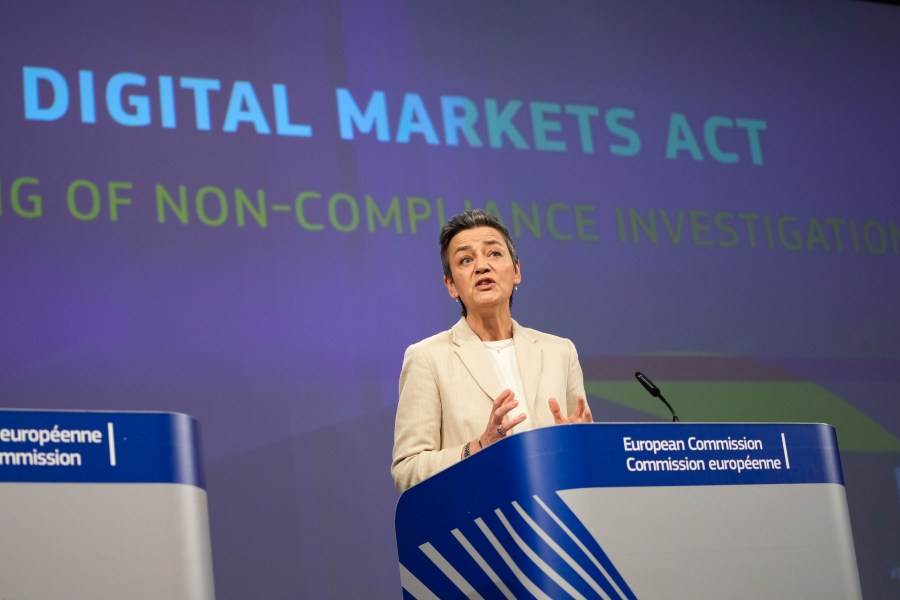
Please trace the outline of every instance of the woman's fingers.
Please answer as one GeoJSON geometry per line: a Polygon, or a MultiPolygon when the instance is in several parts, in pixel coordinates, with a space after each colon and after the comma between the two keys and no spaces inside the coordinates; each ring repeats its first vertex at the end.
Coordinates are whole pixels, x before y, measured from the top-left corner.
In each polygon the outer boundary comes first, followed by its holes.
{"type": "Polygon", "coordinates": [[[560,406],[556,398],[552,397],[548,401],[549,407],[552,414],[554,418],[555,424],[561,424],[566,422],[566,420],[561,413],[560,406]]]}
{"type": "Polygon", "coordinates": [[[506,389],[494,400],[493,407],[484,435],[488,443],[493,443],[504,437],[511,430],[526,419],[526,415],[523,413],[518,415],[512,419],[506,419],[507,415],[520,404],[511,390],[506,389]]]}
{"type": "Polygon", "coordinates": [[[514,393],[510,389],[506,389],[493,401],[493,410],[495,411],[506,402],[510,397],[514,398],[514,393]]]}
{"type": "Polygon", "coordinates": [[[579,396],[576,403],[576,407],[571,420],[570,418],[570,422],[578,422],[583,420],[586,404],[584,397],[579,396]]]}
{"type": "Polygon", "coordinates": [[[588,405],[584,397],[580,396],[577,400],[575,409],[572,414],[567,417],[563,415],[558,401],[553,397],[548,399],[549,408],[554,418],[555,424],[560,424],[584,422],[593,422],[592,416],[588,405]]]}

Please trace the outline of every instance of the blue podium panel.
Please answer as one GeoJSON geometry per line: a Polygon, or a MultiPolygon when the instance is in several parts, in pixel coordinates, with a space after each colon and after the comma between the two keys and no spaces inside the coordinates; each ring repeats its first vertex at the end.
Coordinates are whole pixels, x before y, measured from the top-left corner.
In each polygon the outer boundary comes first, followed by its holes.
{"type": "Polygon", "coordinates": [[[588,424],[546,428],[513,435],[408,490],[400,498],[395,516],[402,586],[406,598],[639,598],[643,599],[830,598],[843,600],[862,597],[834,428],[825,424],[653,424],[588,424]]]}
{"type": "Polygon", "coordinates": [[[190,416],[167,413],[0,410],[0,571],[0,598],[45,599],[213,599],[214,595],[206,492],[204,487],[198,424],[190,416]]]}

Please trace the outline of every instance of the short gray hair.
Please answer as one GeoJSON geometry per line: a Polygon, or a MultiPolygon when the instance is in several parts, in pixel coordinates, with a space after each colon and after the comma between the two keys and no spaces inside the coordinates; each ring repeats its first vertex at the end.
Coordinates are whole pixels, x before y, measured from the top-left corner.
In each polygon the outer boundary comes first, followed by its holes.
{"type": "MultiPolygon", "coordinates": [[[[491,227],[501,233],[505,241],[514,265],[518,264],[519,260],[514,243],[507,228],[496,216],[481,209],[467,211],[453,217],[442,227],[439,238],[441,261],[444,275],[452,280],[448,251],[451,240],[462,231],[479,227],[491,227]]],[[[460,299],[462,316],[467,316],[467,309],[460,299]]],[[[512,304],[512,293],[510,299],[510,307],[512,304]]]]}

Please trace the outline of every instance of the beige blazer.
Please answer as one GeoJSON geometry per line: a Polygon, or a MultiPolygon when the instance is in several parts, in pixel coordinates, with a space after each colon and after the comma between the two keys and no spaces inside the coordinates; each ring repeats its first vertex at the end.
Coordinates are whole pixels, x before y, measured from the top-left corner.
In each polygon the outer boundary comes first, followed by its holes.
{"type": "MultiPolygon", "coordinates": [[[[416,343],[406,350],[401,371],[391,471],[396,487],[403,491],[459,461],[463,445],[478,438],[486,428],[494,399],[503,391],[487,349],[462,317],[451,329],[416,343]]],[[[549,397],[555,397],[566,414],[571,414],[579,396],[585,396],[583,376],[574,344],[570,340],[526,328],[513,321],[513,338],[522,381],[534,428],[553,425],[554,420],[548,404],[549,397]]]]}

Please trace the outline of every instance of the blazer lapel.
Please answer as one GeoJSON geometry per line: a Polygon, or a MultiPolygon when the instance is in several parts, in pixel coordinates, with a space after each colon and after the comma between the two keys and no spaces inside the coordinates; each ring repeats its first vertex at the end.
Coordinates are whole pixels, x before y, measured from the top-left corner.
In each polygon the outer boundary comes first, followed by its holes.
{"type": "Polygon", "coordinates": [[[460,358],[463,364],[478,385],[489,397],[492,402],[498,397],[503,390],[497,376],[489,355],[480,340],[466,323],[465,319],[461,318],[451,330],[453,343],[455,347],[455,351],[460,358]]]}
{"type": "MultiPolygon", "coordinates": [[[[528,330],[521,327],[517,322],[513,320],[513,335],[516,351],[516,356],[527,402],[532,414],[537,415],[538,404],[540,400],[537,395],[541,372],[541,350],[536,339],[528,330]]],[[[564,402],[564,399],[559,401],[564,402]]]]}

